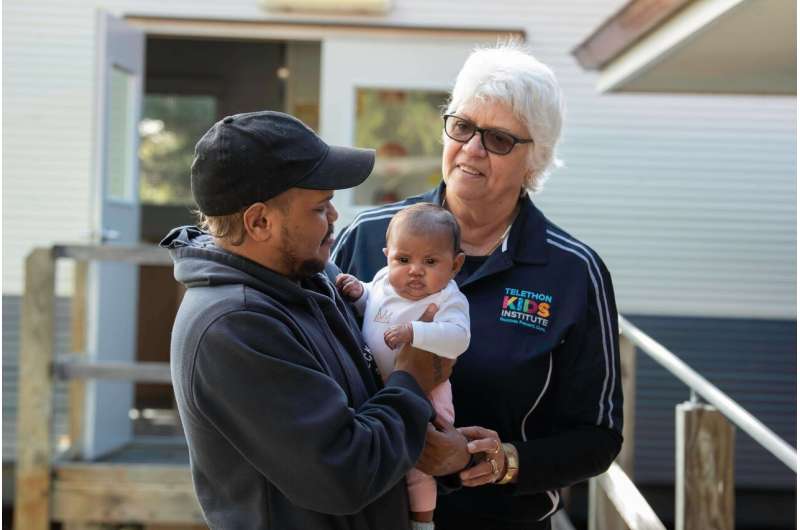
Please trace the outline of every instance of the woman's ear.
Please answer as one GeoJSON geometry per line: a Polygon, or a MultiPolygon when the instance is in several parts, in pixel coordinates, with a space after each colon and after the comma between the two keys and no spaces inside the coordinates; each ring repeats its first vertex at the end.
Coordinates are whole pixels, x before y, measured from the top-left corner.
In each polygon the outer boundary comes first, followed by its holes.
{"type": "Polygon", "coordinates": [[[273,217],[275,208],[270,208],[265,202],[253,203],[243,214],[243,220],[244,230],[253,240],[261,242],[266,241],[271,237],[274,224],[272,217],[273,217]]]}

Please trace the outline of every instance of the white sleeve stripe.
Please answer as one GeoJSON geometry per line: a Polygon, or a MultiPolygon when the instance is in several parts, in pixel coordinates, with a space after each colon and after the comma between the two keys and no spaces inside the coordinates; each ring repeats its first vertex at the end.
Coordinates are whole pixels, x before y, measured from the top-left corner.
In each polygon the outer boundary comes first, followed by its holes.
{"type": "Polygon", "coordinates": [[[540,393],[536,399],[533,405],[523,419],[521,426],[521,433],[523,441],[527,441],[527,438],[525,430],[526,422],[528,418],[533,411],[538,405],[549,385],[553,366],[552,351],[549,355],[549,366],[547,375],[546,380],[540,393]]]}
{"type": "Polygon", "coordinates": [[[609,309],[608,297],[606,293],[602,271],[596,261],[594,253],[587,247],[579,241],[569,238],[548,228],[547,233],[581,249],[589,258],[600,281],[600,287],[602,291],[602,305],[605,316],[605,324],[608,330],[607,338],[610,351],[612,355],[611,359],[612,375],[611,385],[608,390],[608,394],[607,398],[609,410],[609,419],[610,427],[613,427],[613,420],[611,420],[611,414],[613,410],[613,403],[612,399],[616,381],[615,367],[613,355],[615,350],[614,345],[613,327],[609,309]]]}
{"type": "MultiPolygon", "coordinates": [[[[611,415],[614,405],[612,399],[613,393],[616,383],[615,365],[613,355],[615,350],[614,343],[613,328],[610,315],[608,297],[606,293],[602,271],[598,265],[593,252],[580,242],[548,229],[548,233],[582,250],[584,255],[590,260],[595,272],[599,278],[600,283],[602,307],[601,319],[608,332],[605,338],[608,344],[608,351],[611,352],[609,356],[611,365],[611,384],[608,388],[608,394],[607,399],[609,411],[609,424],[613,428],[613,422],[611,415]],[[603,320],[603,314],[606,318],[603,320]]],[[[596,283],[594,288],[598,289],[596,283]]]]}
{"type": "Polygon", "coordinates": [[[558,491],[545,490],[545,492],[548,496],[553,504],[553,506],[550,511],[549,511],[537,521],[542,521],[551,516],[557,509],[559,501],[560,496],[558,491]]]}
{"type": "MultiPolygon", "coordinates": [[[[601,424],[603,419],[605,406],[605,395],[609,387],[608,385],[609,373],[614,371],[614,364],[609,349],[608,334],[609,336],[611,328],[608,322],[608,317],[604,317],[603,305],[600,298],[600,291],[596,277],[588,258],[582,253],[575,249],[563,245],[553,240],[548,238],[547,242],[554,246],[571,253],[577,256],[585,262],[593,285],[595,289],[595,295],[598,311],[601,321],[601,331],[605,364],[605,375],[600,396],[597,425],[601,424]]],[[[611,393],[609,392],[608,400],[609,404],[608,417],[609,427],[613,427],[613,420],[611,416],[613,405],[611,401],[611,393]]],[[[612,389],[615,378],[612,374],[612,389]]],[[[603,290],[603,298],[606,294],[603,290]]]]}
{"type": "Polygon", "coordinates": [[[395,206],[386,207],[361,213],[355,219],[336,240],[331,256],[331,261],[334,261],[340,250],[343,243],[354,229],[364,222],[383,219],[390,218],[398,211],[407,205],[395,206]],[[387,212],[392,212],[391,214],[387,214],[387,212]]]}

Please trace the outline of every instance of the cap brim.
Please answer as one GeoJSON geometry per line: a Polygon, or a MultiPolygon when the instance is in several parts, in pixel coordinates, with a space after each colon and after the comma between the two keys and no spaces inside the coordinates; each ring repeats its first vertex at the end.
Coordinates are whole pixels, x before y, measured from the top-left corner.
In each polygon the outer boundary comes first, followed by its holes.
{"type": "Polygon", "coordinates": [[[375,150],[331,145],[327,155],[309,174],[294,186],[300,188],[326,190],[334,190],[352,188],[363,182],[371,174],[375,160],[375,150]]]}

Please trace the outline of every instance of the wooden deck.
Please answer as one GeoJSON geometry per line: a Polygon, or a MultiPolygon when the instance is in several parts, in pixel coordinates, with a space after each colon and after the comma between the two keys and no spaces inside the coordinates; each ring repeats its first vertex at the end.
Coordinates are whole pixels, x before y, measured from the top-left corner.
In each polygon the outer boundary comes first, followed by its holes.
{"type": "Polygon", "coordinates": [[[190,477],[188,451],[184,439],[171,437],[153,437],[138,439],[104,458],[94,461],[53,462],[52,519],[73,526],[94,522],[113,523],[140,523],[153,528],[168,525],[172,527],[203,527],[202,513],[194,492],[190,477]]]}
{"type": "MultiPolygon", "coordinates": [[[[200,509],[195,497],[190,478],[187,446],[182,437],[142,437],[104,458],[91,462],[54,462],[53,507],[53,519],[67,523],[72,528],[85,528],[95,521],[108,524],[138,522],[150,530],[182,530],[205,528],[200,509]]],[[[560,510],[552,520],[553,530],[575,530],[566,514],[560,510]]]]}

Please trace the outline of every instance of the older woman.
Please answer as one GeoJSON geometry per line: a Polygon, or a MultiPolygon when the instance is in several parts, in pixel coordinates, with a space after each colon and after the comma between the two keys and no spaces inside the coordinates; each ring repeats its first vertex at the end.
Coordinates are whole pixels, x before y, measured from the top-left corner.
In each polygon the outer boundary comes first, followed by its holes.
{"type": "Polygon", "coordinates": [[[459,221],[467,261],[455,280],[469,301],[473,340],[451,375],[457,426],[469,444],[448,425],[429,433],[429,446],[421,462],[426,471],[439,475],[458,471],[463,487],[439,499],[434,522],[440,530],[471,528],[522,529],[550,528],[549,518],[560,506],[559,489],[605,471],[621,448],[622,409],[617,336],[617,315],[610,276],[595,251],[546,219],[532,201],[556,161],[555,152],[562,126],[562,94],[552,71],[516,44],[477,50],[467,59],[457,79],[444,120],[443,182],[432,192],[361,214],[341,235],[332,255],[341,270],[368,279],[383,265],[384,234],[391,215],[409,204],[426,201],[444,205],[459,221]],[[466,451],[474,455],[468,468],[466,451]]]}

